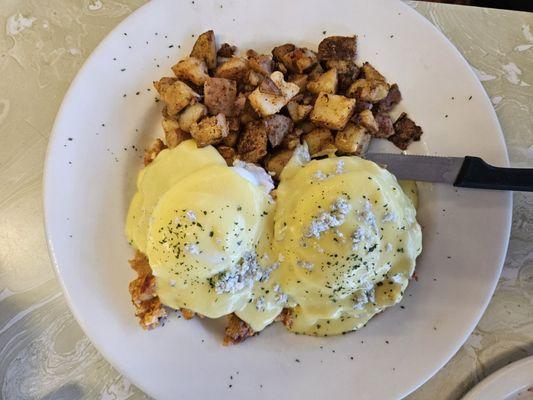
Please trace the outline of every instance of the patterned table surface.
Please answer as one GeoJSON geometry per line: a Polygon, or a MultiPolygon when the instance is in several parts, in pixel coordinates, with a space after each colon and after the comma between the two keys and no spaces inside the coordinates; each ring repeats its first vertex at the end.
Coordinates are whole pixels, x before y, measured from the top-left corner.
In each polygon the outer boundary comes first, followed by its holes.
{"type": "MultiPolygon", "coordinates": [[[[43,214],[41,201],[43,165],[48,138],[57,109],[71,81],[86,58],[103,37],[126,16],[143,4],[144,0],[3,0],[0,4],[0,99],[0,248],[0,399],[69,399],[90,398],[113,399],[143,399],[147,397],[111,367],[93,347],[71,315],[53,271],[47,252],[42,222],[43,214]]],[[[490,97],[501,122],[513,166],[533,167],[533,14],[457,6],[410,2],[454,43],[474,68],[490,97]]],[[[515,193],[513,223],[507,259],[496,293],[480,323],[463,347],[442,370],[407,399],[458,399],[480,379],[508,363],[533,354],[533,194],[515,193]]]]}

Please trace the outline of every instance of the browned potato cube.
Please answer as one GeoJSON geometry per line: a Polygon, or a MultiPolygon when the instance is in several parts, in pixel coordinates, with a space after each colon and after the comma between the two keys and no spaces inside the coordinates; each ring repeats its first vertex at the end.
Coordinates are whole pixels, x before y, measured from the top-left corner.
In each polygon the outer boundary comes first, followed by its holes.
{"type": "Polygon", "coordinates": [[[309,105],[303,105],[296,103],[298,102],[290,101],[287,105],[287,109],[291,118],[294,122],[298,122],[301,121],[307,117],[310,113],[313,108],[313,106],[309,105]]]}
{"type": "Polygon", "coordinates": [[[394,134],[394,129],[392,120],[390,116],[386,114],[382,113],[377,113],[374,117],[378,126],[378,132],[371,132],[373,137],[380,138],[388,138],[394,134]]]}
{"type": "Polygon", "coordinates": [[[357,52],[356,36],[349,37],[341,36],[330,36],[321,41],[318,47],[318,56],[321,61],[330,60],[355,60],[357,52]]]}
{"type": "Polygon", "coordinates": [[[371,110],[363,110],[359,115],[359,123],[371,134],[378,132],[379,128],[379,126],[371,110]]]}
{"type": "Polygon", "coordinates": [[[177,81],[177,78],[173,77],[163,77],[158,81],[154,81],[153,84],[159,94],[161,94],[170,86],[177,81]]]}
{"type": "Polygon", "coordinates": [[[348,98],[343,96],[324,93],[320,93],[315,102],[313,110],[311,111],[310,118],[313,123],[319,126],[331,129],[342,130],[352,115],[357,100],[348,98]]]}
{"type": "Polygon", "coordinates": [[[308,76],[304,74],[292,74],[291,76],[290,74],[288,81],[295,84],[299,86],[300,90],[300,92],[304,91],[307,85],[308,80],[308,76]]]}
{"type": "Polygon", "coordinates": [[[246,125],[244,132],[240,136],[237,147],[238,158],[246,162],[257,163],[267,154],[267,150],[268,136],[266,127],[264,121],[252,121],[246,125]]]}
{"type": "Polygon", "coordinates": [[[405,151],[409,145],[413,141],[418,141],[423,133],[422,128],[409,118],[406,113],[402,113],[399,117],[394,124],[394,128],[395,134],[387,138],[392,142],[399,148],[405,151]]]}
{"type": "Polygon", "coordinates": [[[293,154],[294,150],[280,150],[280,151],[268,157],[265,163],[265,167],[266,171],[272,174],[275,179],[279,180],[282,171],[291,158],[293,154]]]}
{"type": "Polygon", "coordinates": [[[171,68],[178,79],[191,82],[196,85],[199,86],[203,85],[206,79],[209,77],[206,62],[194,57],[190,57],[180,61],[171,68]]]}
{"type": "Polygon", "coordinates": [[[234,131],[231,131],[231,128],[230,131],[228,135],[223,139],[221,143],[225,146],[230,147],[235,147],[236,144],[239,136],[238,132],[234,131]]]}
{"type": "Polygon", "coordinates": [[[263,79],[263,75],[251,69],[245,72],[245,83],[253,88],[257,86],[261,83],[263,79]]]}
{"type": "Polygon", "coordinates": [[[272,72],[272,55],[260,55],[255,52],[248,50],[248,65],[250,69],[261,75],[265,76],[269,76],[272,72]]]}
{"type": "Polygon", "coordinates": [[[278,113],[281,109],[284,106],[299,92],[299,88],[296,84],[285,81],[282,72],[276,71],[271,74],[270,78],[282,95],[278,95],[270,93],[266,93],[260,90],[260,87],[256,88],[248,97],[249,102],[255,110],[264,117],[278,113]]]}
{"type": "Polygon", "coordinates": [[[235,53],[237,49],[237,47],[233,45],[231,45],[227,43],[223,43],[220,48],[217,52],[217,56],[220,57],[227,58],[231,58],[235,53]]]}
{"type": "Polygon", "coordinates": [[[336,68],[338,73],[338,87],[337,91],[344,92],[357,78],[359,74],[359,69],[354,61],[350,60],[327,60],[326,63],[327,68],[336,68]]]}
{"type": "Polygon", "coordinates": [[[214,33],[211,29],[209,31],[202,33],[198,38],[194,45],[190,55],[191,57],[195,57],[199,59],[204,61],[209,69],[214,69],[217,65],[217,58],[216,41],[214,33]]]}
{"type": "Polygon", "coordinates": [[[335,138],[335,144],[341,154],[354,155],[364,155],[369,146],[371,139],[371,137],[363,126],[357,125],[353,123],[349,123],[343,130],[338,132],[335,138]]]}
{"type": "Polygon", "coordinates": [[[315,156],[324,155],[329,153],[333,153],[337,150],[334,145],[334,139],[332,134],[329,129],[322,128],[318,128],[302,136],[303,141],[306,142],[311,156],[315,156]]]}
{"type": "Polygon", "coordinates": [[[248,100],[246,101],[243,109],[239,116],[241,124],[246,124],[252,121],[257,120],[261,117],[260,116],[254,109],[251,104],[248,100]]]}
{"type": "Polygon", "coordinates": [[[307,84],[307,90],[312,93],[318,94],[321,92],[335,94],[337,90],[338,80],[337,70],[334,67],[318,77],[316,80],[312,81],[307,84]]]}
{"type": "Polygon", "coordinates": [[[225,116],[222,113],[215,116],[205,118],[198,123],[193,123],[190,129],[191,136],[196,140],[198,147],[204,147],[208,145],[218,143],[229,134],[229,130],[225,116]]]}
{"type": "Polygon", "coordinates": [[[293,131],[286,135],[282,141],[281,146],[282,148],[290,150],[294,150],[300,143],[300,137],[301,137],[303,133],[302,129],[298,128],[294,128],[293,131]]]}
{"type": "Polygon", "coordinates": [[[167,105],[167,111],[169,115],[175,115],[188,105],[193,99],[198,99],[200,96],[195,92],[186,84],[182,81],[177,80],[170,84],[166,82],[155,82],[154,85],[158,91],[162,101],[167,105]]]}
{"type": "Polygon", "coordinates": [[[217,150],[220,154],[225,160],[228,166],[232,166],[236,158],[236,151],[232,147],[224,146],[220,145],[222,146],[217,146],[217,150]]]}
{"type": "Polygon", "coordinates": [[[161,139],[157,138],[152,144],[149,149],[146,149],[144,155],[144,164],[145,166],[151,163],[157,156],[160,152],[166,148],[166,146],[161,139]]]}
{"type": "Polygon", "coordinates": [[[226,120],[227,118],[228,125],[230,132],[238,132],[240,129],[240,121],[238,117],[227,117],[226,120]]]}
{"type": "Polygon", "coordinates": [[[195,103],[188,106],[179,114],[178,118],[179,126],[182,130],[186,132],[190,132],[190,127],[191,129],[192,124],[197,122],[203,117],[207,115],[207,109],[203,104],[199,103],[195,103]]]}
{"type": "Polygon", "coordinates": [[[388,112],[392,110],[396,104],[398,104],[402,99],[401,93],[397,84],[392,84],[386,97],[378,103],[378,110],[381,112],[388,112]]]}
{"type": "Polygon", "coordinates": [[[272,51],[272,53],[274,57],[277,61],[282,62],[284,56],[289,53],[295,50],[296,46],[293,44],[288,43],[280,46],[275,47],[272,51]]]}
{"type": "Polygon", "coordinates": [[[180,126],[177,120],[165,118],[162,120],[162,127],[165,133],[171,131],[175,130],[180,129],[180,126]]]}
{"type": "Polygon", "coordinates": [[[363,73],[366,80],[373,81],[379,81],[386,82],[386,78],[373,67],[370,63],[366,62],[363,65],[363,73]]]}
{"type": "Polygon", "coordinates": [[[235,116],[239,116],[243,111],[245,107],[247,100],[247,95],[243,93],[239,93],[235,101],[234,106],[233,113],[235,116]]]}
{"type": "Polygon", "coordinates": [[[283,115],[276,114],[263,119],[267,130],[268,139],[272,147],[274,148],[281,144],[283,139],[292,129],[293,123],[291,119],[283,115]]]}
{"type": "Polygon", "coordinates": [[[223,113],[227,116],[233,115],[234,107],[237,97],[237,86],[235,81],[233,80],[222,78],[209,78],[205,81],[204,88],[204,101],[211,115],[215,115],[219,113],[223,113]]]}
{"type": "Polygon", "coordinates": [[[377,80],[358,79],[349,87],[346,93],[347,97],[352,97],[364,102],[376,103],[384,99],[387,95],[389,91],[389,85],[385,82],[377,80]]]}
{"type": "Polygon", "coordinates": [[[186,140],[191,139],[191,136],[186,132],[178,128],[178,129],[167,131],[165,131],[165,140],[168,147],[169,148],[174,148],[182,142],[186,140]]]}
{"type": "Polygon", "coordinates": [[[216,77],[229,79],[238,81],[243,79],[248,68],[246,59],[242,57],[233,57],[217,67],[215,74],[216,77]]]}

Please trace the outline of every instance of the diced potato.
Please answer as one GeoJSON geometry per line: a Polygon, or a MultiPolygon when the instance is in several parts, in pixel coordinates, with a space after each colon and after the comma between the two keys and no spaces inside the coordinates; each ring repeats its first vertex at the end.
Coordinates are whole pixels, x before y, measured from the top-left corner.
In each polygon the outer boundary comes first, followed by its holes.
{"type": "Polygon", "coordinates": [[[256,163],[260,161],[267,153],[268,136],[266,127],[264,121],[252,121],[246,125],[245,131],[240,136],[237,147],[238,154],[240,159],[246,162],[256,163]]]}
{"type": "Polygon", "coordinates": [[[274,94],[261,92],[260,88],[256,88],[248,97],[250,103],[255,110],[264,117],[275,114],[280,111],[282,107],[286,105],[299,91],[299,87],[295,83],[285,82],[283,74],[278,71],[276,71],[271,74],[270,78],[281,92],[280,96],[274,94]]]}
{"type": "Polygon", "coordinates": [[[167,111],[169,115],[175,115],[188,105],[192,99],[198,99],[200,96],[195,92],[186,84],[182,81],[176,80],[171,84],[156,82],[154,84],[160,95],[161,99],[167,106],[167,111]]]}
{"type": "Polygon", "coordinates": [[[378,126],[378,131],[372,132],[372,136],[378,138],[388,138],[392,136],[395,132],[392,120],[390,116],[384,113],[378,113],[374,117],[378,126]]]}
{"type": "Polygon", "coordinates": [[[285,44],[277,47],[272,50],[275,60],[283,64],[288,71],[295,72],[300,74],[316,65],[318,61],[316,53],[306,48],[298,48],[291,44],[285,44]]]}
{"type": "Polygon", "coordinates": [[[238,132],[233,131],[233,133],[230,128],[230,131],[228,135],[223,139],[221,143],[225,146],[230,147],[235,147],[236,144],[239,136],[238,132]]]}
{"type": "Polygon", "coordinates": [[[292,129],[293,123],[291,119],[283,115],[275,114],[264,119],[265,127],[266,125],[268,139],[272,147],[274,148],[280,145],[283,139],[292,129]]]}
{"type": "Polygon", "coordinates": [[[301,137],[303,133],[302,129],[298,128],[294,128],[293,131],[286,135],[282,141],[281,146],[282,148],[290,150],[294,150],[300,143],[300,137],[301,137]]]}
{"type": "Polygon", "coordinates": [[[238,132],[240,129],[240,121],[238,117],[227,117],[226,119],[228,123],[228,125],[230,132],[238,132]]]}
{"type": "Polygon", "coordinates": [[[317,126],[310,121],[308,120],[304,120],[297,124],[297,128],[301,129],[303,133],[308,133],[317,128],[317,126]]]}
{"type": "Polygon", "coordinates": [[[211,29],[210,31],[205,32],[200,35],[195,43],[192,51],[190,55],[191,57],[195,57],[204,61],[209,69],[213,69],[217,67],[217,58],[216,41],[214,33],[211,29]]]}
{"type": "Polygon", "coordinates": [[[152,144],[149,149],[146,149],[144,155],[144,164],[145,166],[151,163],[157,156],[162,150],[166,148],[166,146],[161,139],[157,138],[152,144]]]}
{"type": "Polygon", "coordinates": [[[276,96],[282,96],[283,94],[280,89],[273,80],[269,77],[263,77],[259,86],[259,91],[264,94],[270,94],[276,96]]]}
{"type": "Polygon", "coordinates": [[[371,134],[375,133],[379,130],[379,126],[371,110],[363,110],[359,115],[359,123],[371,134]]]}
{"type": "Polygon", "coordinates": [[[219,113],[223,113],[227,116],[233,115],[235,103],[237,96],[237,86],[235,81],[233,80],[222,78],[209,78],[205,81],[204,88],[204,101],[211,115],[215,115],[219,113]]]}
{"type": "Polygon", "coordinates": [[[256,120],[260,118],[260,116],[254,109],[251,104],[249,100],[247,101],[246,101],[242,111],[239,116],[241,124],[246,124],[252,121],[256,120]]]}
{"type": "Polygon", "coordinates": [[[162,123],[162,127],[165,133],[171,131],[178,129],[180,129],[180,125],[179,125],[178,121],[177,121],[173,119],[163,118],[162,123]]]}
{"type": "Polygon", "coordinates": [[[229,79],[238,81],[243,79],[248,68],[246,59],[242,57],[232,57],[226,62],[218,66],[215,73],[216,77],[229,79]]]}
{"type": "Polygon", "coordinates": [[[245,107],[247,100],[247,95],[243,93],[239,93],[236,99],[234,104],[233,115],[238,116],[242,113],[245,107]]]}
{"type": "Polygon", "coordinates": [[[352,123],[348,123],[345,129],[338,132],[335,138],[335,144],[341,154],[354,155],[364,155],[371,141],[371,137],[363,126],[352,123]]]}
{"type": "Polygon", "coordinates": [[[339,130],[343,129],[352,115],[355,107],[356,101],[355,99],[351,99],[343,96],[324,93],[320,93],[315,102],[313,110],[311,111],[310,118],[313,123],[319,126],[331,129],[339,130]]]}
{"type": "Polygon", "coordinates": [[[280,46],[275,47],[272,51],[272,53],[274,57],[277,61],[282,62],[284,56],[289,53],[295,50],[296,46],[293,44],[288,43],[280,46]]]}
{"type": "Polygon", "coordinates": [[[223,114],[218,114],[218,115],[202,119],[199,123],[193,123],[190,128],[190,132],[199,147],[203,147],[212,144],[218,143],[228,135],[229,131],[226,119],[223,114]]]}
{"type": "Polygon", "coordinates": [[[347,96],[352,97],[364,102],[376,103],[384,99],[387,95],[389,91],[389,85],[385,82],[377,80],[358,79],[349,87],[346,93],[347,96]]]}
{"type": "Polygon", "coordinates": [[[280,176],[282,171],[291,158],[294,152],[293,150],[282,150],[267,158],[265,164],[265,168],[269,173],[273,174],[273,177],[278,180],[280,176]]]}
{"type": "Polygon", "coordinates": [[[386,78],[373,67],[370,63],[366,62],[363,65],[363,71],[365,79],[371,81],[377,81],[386,82],[386,78]]]}
{"type": "Polygon", "coordinates": [[[178,129],[171,130],[169,131],[165,131],[165,140],[168,147],[169,148],[173,148],[180,144],[182,142],[191,138],[191,136],[186,132],[178,128],[178,129]]]}
{"type": "Polygon", "coordinates": [[[251,69],[246,72],[245,76],[245,80],[246,84],[251,85],[249,86],[255,87],[259,85],[262,81],[263,79],[263,75],[251,69]]]}
{"type": "Polygon", "coordinates": [[[309,105],[303,105],[296,103],[298,102],[290,101],[287,105],[287,109],[291,118],[294,122],[298,122],[306,118],[310,113],[313,108],[313,106],[309,105]]]}
{"type": "Polygon", "coordinates": [[[302,140],[306,142],[311,156],[316,156],[331,153],[336,151],[336,148],[334,146],[334,138],[330,130],[325,128],[318,128],[302,136],[302,140]]]}
{"type": "Polygon", "coordinates": [[[171,68],[178,79],[188,81],[198,86],[203,85],[206,79],[209,78],[207,66],[205,61],[199,59],[194,57],[190,57],[180,61],[171,68]]]}
{"type": "Polygon", "coordinates": [[[305,90],[307,85],[308,80],[308,76],[304,74],[293,74],[289,76],[289,82],[291,82],[299,86],[301,92],[305,90]]]}
{"type": "Polygon", "coordinates": [[[177,78],[173,77],[163,77],[158,81],[154,81],[153,84],[157,91],[160,95],[167,90],[169,86],[170,86],[177,81],[177,78]]]}
{"type": "Polygon", "coordinates": [[[339,36],[331,36],[324,39],[319,43],[318,50],[318,56],[321,61],[330,60],[355,60],[357,52],[356,36],[349,37],[339,36]]]}
{"type": "Polygon", "coordinates": [[[236,152],[234,148],[226,146],[217,146],[217,150],[220,154],[225,160],[228,166],[232,166],[236,158],[236,152]]]}
{"type": "Polygon", "coordinates": [[[231,45],[227,43],[223,43],[217,52],[217,56],[219,57],[226,58],[231,58],[235,53],[237,49],[237,47],[233,45],[231,45]]]}
{"type": "Polygon", "coordinates": [[[321,65],[322,64],[318,64],[309,72],[308,76],[308,80],[313,81],[317,79],[321,75],[325,72],[321,65]]]}
{"type": "Polygon", "coordinates": [[[250,69],[263,76],[269,76],[272,72],[272,55],[262,55],[258,54],[254,51],[249,50],[247,53],[248,57],[248,65],[250,69]]]}
{"type": "Polygon", "coordinates": [[[337,71],[334,67],[318,77],[315,81],[312,81],[307,84],[307,90],[313,93],[318,94],[321,92],[335,94],[337,89],[338,80],[337,71]]]}
{"type": "Polygon", "coordinates": [[[190,105],[181,112],[178,117],[179,127],[185,132],[189,133],[192,125],[197,122],[203,117],[207,115],[207,109],[203,104],[199,103],[195,103],[190,105]]]}
{"type": "Polygon", "coordinates": [[[162,122],[162,127],[164,131],[165,135],[165,141],[168,148],[174,148],[180,143],[185,140],[190,139],[190,135],[186,132],[181,129],[178,122],[173,119],[164,118],[162,122]]]}
{"type": "Polygon", "coordinates": [[[342,93],[343,92],[350,87],[350,86],[357,78],[359,74],[359,69],[354,60],[327,60],[326,63],[327,68],[336,68],[338,73],[338,86],[337,91],[342,93]]]}

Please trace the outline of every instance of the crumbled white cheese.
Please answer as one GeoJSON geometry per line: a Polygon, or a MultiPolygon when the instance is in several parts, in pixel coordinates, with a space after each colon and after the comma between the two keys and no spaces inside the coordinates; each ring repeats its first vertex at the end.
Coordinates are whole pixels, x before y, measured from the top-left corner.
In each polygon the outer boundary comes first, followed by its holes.
{"type": "Polygon", "coordinates": [[[279,305],[285,304],[287,302],[288,298],[288,296],[284,293],[281,290],[281,288],[279,284],[276,284],[273,288],[274,292],[276,293],[274,297],[275,302],[279,305]]]}
{"type": "Polygon", "coordinates": [[[320,181],[324,180],[328,177],[323,171],[319,170],[317,170],[313,176],[315,180],[320,181]]]}
{"type": "Polygon", "coordinates": [[[404,278],[402,274],[398,273],[394,275],[389,279],[393,282],[396,283],[400,283],[404,281],[404,278]]]}
{"type": "Polygon", "coordinates": [[[320,237],[321,233],[333,228],[340,226],[344,223],[346,216],[350,210],[351,206],[344,197],[339,197],[330,207],[330,212],[321,212],[317,217],[313,218],[309,227],[304,237],[309,238],[313,237],[318,238],[320,237]]]}
{"type": "Polygon", "coordinates": [[[185,215],[191,222],[195,222],[197,218],[195,213],[191,210],[187,210],[185,215]]]}
{"type": "Polygon", "coordinates": [[[200,250],[198,245],[193,243],[191,244],[189,244],[185,245],[185,250],[189,253],[193,255],[197,255],[200,254],[200,250]]]}
{"type": "Polygon", "coordinates": [[[13,15],[7,18],[6,23],[6,35],[14,36],[20,33],[26,29],[31,27],[36,20],[36,17],[26,17],[19,13],[20,14],[13,15]]]}
{"type": "Polygon", "coordinates": [[[375,302],[375,292],[373,284],[370,282],[366,282],[366,284],[360,289],[354,293],[354,304],[353,308],[357,310],[362,310],[366,304],[375,302]]]}
{"type": "Polygon", "coordinates": [[[342,174],[344,171],[344,160],[339,160],[337,164],[336,171],[337,174],[342,174]]]}
{"type": "Polygon", "coordinates": [[[386,252],[391,252],[393,249],[393,247],[391,243],[387,243],[386,248],[386,252]]]}
{"type": "Polygon", "coordinates": [[[301,260],[297,261],[297,266],[307,270],[310,271],[312,271],[313,267],[313,265],[312,263],[301,260]]]}
{"type": "Polygon", "coordinates": [[[393,212],[388,212],[383,215],[382,220],[383,223],[394,222],[396,221],[396,214],[393,212]]]}
{"type": "Polygon", "coordinates": [[[257,310],[262,312],[265,311],[265,301],[264,297],[259,297],[258,299],[257,297],[255,304],[256,302],[256,308],[257,310]]]}
{"type": "Polygon", "coordinates": [[[176,281],[174,280],[169,280],[169,283],[171,287],[175,287],[176,283],[176,281]]]}
{"type": "Polygon", "coordinates": [[[279,267],[278,262],[265,269],[260,266],[256,254],[252,252],[247,252],[244,255],[234,267],[229,270],[220,273],[212,278],[212,283],[215,289],[218,294],[227,293],[233,294],[246,288],[251,289],[255,281],[265,281],[270,275],[272,271],[279,267]]]}
{"type": "Polygon", "coordinates": [[[283,262],[285,259],[284,255],[281,253],[279,253],[278,256],[278,262],[283,262]]]}
{"type": "Polygon", "coordinates": [[[375,216],[373,212],[372,211],[372,207],[369,201],[365,200],[363,211],[359,212],[359,217],[362,222],[370,226],[374,232],[377,232],[377,225],[375,216]]]}

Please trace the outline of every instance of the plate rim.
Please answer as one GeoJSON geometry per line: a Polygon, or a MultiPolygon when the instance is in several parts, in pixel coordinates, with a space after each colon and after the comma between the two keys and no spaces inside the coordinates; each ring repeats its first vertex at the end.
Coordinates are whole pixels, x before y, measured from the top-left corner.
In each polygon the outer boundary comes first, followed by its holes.
{"type": "MultiPolygon", "coordinates": [[[[89,330],[80,311],[75,305],[60,271],[60,266],[55,252],[48,213],[48,201],[50,201],[48,180],[53,179],[50,173],[52,161],[50,156],[58,139],[57,129],[65,108],[73,94],[75,87],[82,78],[84,72],[100,50],[120,31],[122,26],[151,7],[166,0],[152,0],[139,7],[122,20],[106,34],[82,64],[68,88],[58,109],[48,140],[45,156],[42,183],[43,222],[48,252],[53,266],[54,273],[60,284],[63,295],[72,314],[91,343],[108,363],[119,373],[148,395],[152,392],[142,383],[131,377],[119,364],[115,359],[102,350],[100,343],[89,334],[89,330]]],[[[502,233],[503,240],[502,244],[507,249],[501,253],[498,262],[499,267],[497,271],[498,279],[494,280],[477,314],[461,339],[447,357],[443,357],[442,362],[434,369],[428,370],[427,374],[423,375],[418,383],[408,388],[401,394],[400,398],[407,396],[422,386],[446,365],[460,349],[474,330],[483,316],[495,292],[505,261],[509,244],[512,222],[513,199],[512,192],[508,191],[505,200],[505,209],[501,211],[506,213],[506,223],[502,233]]],[[[469,69],[472,75],[476,76],[473,68],[463,55],[445,34],[413,7],[402,1],[397,1],[402,8],[423,24],[429,26],[469,69]]],[[[508,149],[500,122],[484,87],[476,77],[475,84],[483,95],[483,101],[493,110],[488,115],[498,130],[504,164],[505,168],[510,166],[508,149]]]]}
{"type": "MultiPolygon", "coordinates": [[[[533,385],[533,379],[530,378],[528,382],[524,382],[527,377],[526,373],[533,373],[533,355],[531,355],[511,363],[495,371],[478,382],[461,400],[488,400],[495,399],[494,397],[490,397],[490,393],[494,385],[498,385],[503,386],[506,391],[510,390],[514,391],[522,389],[522,387],[511,386],[505,386],[505,378],[510,374],[512,374],[518,371],[525,371],[522,367],[526,367],[526,371],[523,375],[520,375],[520,382],[524,385],[533,385]],[[488,395],[489,397],[479,397],[488,395]]],[[[507,397],[514,392],[506,393],[507,397]]]]}

